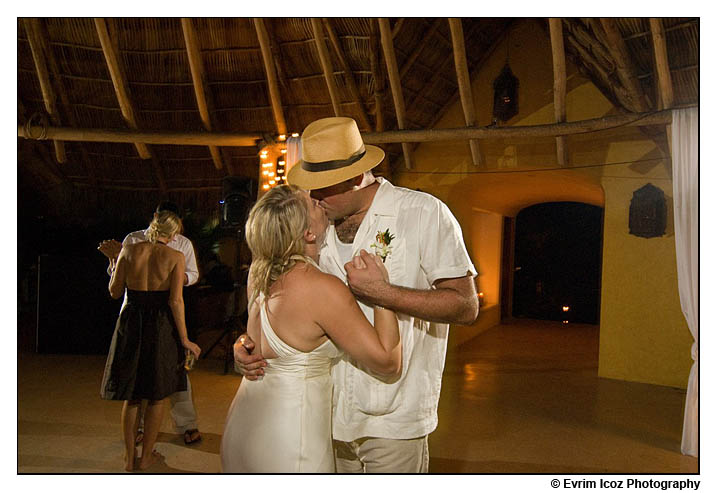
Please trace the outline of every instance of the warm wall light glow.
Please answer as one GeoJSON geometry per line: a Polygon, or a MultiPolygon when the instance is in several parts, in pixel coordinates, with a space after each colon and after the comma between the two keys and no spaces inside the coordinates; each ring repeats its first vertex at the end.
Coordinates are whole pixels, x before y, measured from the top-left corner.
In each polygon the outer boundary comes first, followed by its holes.
{"type": "Polygon", "coordinates": [[[284,160],[280,160],[279,159],[278,164],[281,166],[285,165],[285,161],[284,160]]]}
{"type": "Polygon", "coordinates": [[[279,151],[283,154],[286,154],[287,153],[287,149],[282,149],[279,151]]]}
{"type": "Polygon", "coordinates": [[[568,324],[569,323],[568,320],[563,320],[562,324],[563,323],[564,324],[568,324]]]}
{"type": "Polygon", "coordinates": [[[299,133],[295,133],[297,132],[291,134],[291,136],[295,138],[298,137],[299,137],[299,133]]]}
{"type": "Polygon", "coordinates": [[[277,171],[278,174],[283,174],[284,172],[284,168],[279,168],[277,171]]]}
{"type": "Polygon", "coordinates": [[[275,173],[273,171],[269,171],[267,174],[269,175],[267,176],[274,177],[275,175],[275,173]]]}
{"type": "Polygon", "coordinates": [[[264,190],[267,190],[271,187],[267,184],[264,184],[263,187],[264,190]]]}
{"type": "Polygon", "coordinates": [[[278,136],[278,140],[282,141],[286,140],[286,135],[282,134],[278,136]]]}
{"type": "Polygon", "coordinates": [[[568,307],[570,306],[563,306],[562,308],[563,312],[568,312],[570,308],[568,307]]]}
{"type": "Polygon", "coordinates": [[[269,180],[269,185],[274,185],[276,183],[275,180],[269,180]]]}
{"type": "Polygon", "coordinates": [[[261,165],[265,168],[267,168],[273,166],[273,163],[269,162],[270,163],[264,163],[261,165]]]}

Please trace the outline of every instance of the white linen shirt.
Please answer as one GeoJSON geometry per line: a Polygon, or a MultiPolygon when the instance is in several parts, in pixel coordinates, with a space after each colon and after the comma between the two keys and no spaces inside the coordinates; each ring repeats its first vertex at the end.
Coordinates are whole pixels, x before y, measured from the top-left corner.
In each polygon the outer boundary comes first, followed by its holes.
{"type": "MultiPolygon", "coordinates": [[[[410,439],[426,435],[435,429],[438,422],[437,411],[446,353],[449,324],[430,322],[397,312],[402,344],[402,371],[397,380],[388,381],[345,355],[332,368],[334,385],[333,406],[333,437],[342,441],[352,441],[365,436],[394,439],[410,439]]],[[[380,186],[353,242],[354,256],[362,249],[374,254],[371,244],[375,242],[377,233],[387,230],[396,237],[390,243],[392,250],[385,262],[392,284],[417,289],[431,289],[436,280],[478,275],[465,247],[460,226],[446,205],[429,194],[395,186],[386,180],[377,177],[380,186]]],[[[326,243],[320,253],[320,268],[346,281],[344,262],[339,254],[334,226],[329,226],[326,243]]],[[[369,321],[373,323],[373,307],[359,301],[359,305],[369,321]]]]}
{"type": "MultiPolygon", "coordinates": [[[[167,246],[182,253],[185,258],[185,273],[188,279],[187,286],[194,284],[198,281],[199,275],[193,245],[189,239],[180,234],[176,234],[172,240],[166,244],[167,246]]],[[[147,229],[129,233],[124,239],[122,243],[123,246],[147,241],[146,235],[147,229]]],[[[111,269],[108,268],[108,274],[111,274],[111,269]]]]}

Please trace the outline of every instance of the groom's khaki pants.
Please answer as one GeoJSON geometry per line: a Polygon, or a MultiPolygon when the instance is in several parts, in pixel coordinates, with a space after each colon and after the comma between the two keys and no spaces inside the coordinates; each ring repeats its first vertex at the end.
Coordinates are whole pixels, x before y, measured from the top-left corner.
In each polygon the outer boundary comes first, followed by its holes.
{"type": "Polygon", "coordinates": [[[334,440],[334,449],[337,473],[402,473],[406,474],[417,473],[428,473],[429,456],[428,449],[428,435],[419,438],[404,440],[366,437],[350,442],[334,440]]]}

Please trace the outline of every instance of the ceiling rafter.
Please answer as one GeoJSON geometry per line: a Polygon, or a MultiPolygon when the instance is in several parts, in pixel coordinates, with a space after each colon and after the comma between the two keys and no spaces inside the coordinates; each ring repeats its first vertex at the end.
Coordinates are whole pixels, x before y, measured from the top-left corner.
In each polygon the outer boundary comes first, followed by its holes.
{"type": "MultiPolygon", "coordinates": [[[[41,38],[40,29],[40,20],[36,18],[24,19],[24,25],[35,66],[38,79],[43,97],[44,106],[53,124],[57,125],[61,125],[56,103],[56,95],[51,83],[44,51],[44,44],[41,38]]],[[[58,163],[67,163],[67,158],[63,141],[54,140],[53,143],[56,158],[58,163]]]]}
{"type": "MultiPolygon", "coordinates": [[[[449,18],[448,20],[452,41],[457,80],[459,88],[460,97],[465,118],[465,122],[468,127],[476,125],[476,115],[467,62],[464,36],[462,22],[460,18],[449,18]]],[[[478,140],[472,138],[469,142],[474,166],[482,166],[483,162],[478,140]]]]}
{"type": "MultiPolygon", "coordinates": [[[[139,128],[136,120],[134,106],[131,100],[127,81],[119,59],[119,54],[110,36],[107,20],[100,18],[95,18],[94,20],[98,36],[111,78],[115,92],[123,117],[130,128],[135,129],[139,128]]],[[[143,143],[138,143],[136,146],[138,153],[143,159],[148,159],[152,156],[149,150],[143,143]]]]}
{"type": "MultiPolygon", "coordinates": [[[[210,115],[211,96],[205,83],[206,77],[195,29],[190,18],[181,18],[181,24],[186,46],[195,95],[200,116],[203,126],[208,131],[212,131],[213,128],[210,115]]],[[[220,149],[216,146],[209,146],[209,151],[216,169],[222,169],[223,165],[220,149]]]]}
{"type": "Polygon", "coordinates": [[[423,35],[421,41],[416,46],[400,70],[400,76],[402,79],[411,68],[440,26],[442,19],[437,17],[431,24],[427,30],[423,35]]]}
{"type": "MultiPolygon", "coordinates": [[[[70,126],[77,127],[77,120],[72,110],[63,79],[62,75],[52,49],[51,50],[49,40],[44,23],[39,23],[37,31],[41,40],[42,46],[47,46],[46,56],[50,71],[56,83],[57,91],[60,101],[65,109],[65,114],[70,126]]],[[[84,145],[80,144],[78,145],[83,160],[83,164],[88,176],[90,186],[96,188],[98,184],[97,175],[93,161],[89,159],[89,156],[84,145]]]]}
{"type": "Polygon", "coordinates": [[[661,19],[657,18],[649,18],[650,25],[655,57],[655,63],[658,79],[662,104],[661,110],[673,107],[673,91],[672,82],[666,47],[664,28],[661,19]]]}
{"type": "Polygon", "coordinates": [[[606,36],[608,43],[608,49],[615,61],[617,74],[623,85],[627,90],[630,102],[629,111],[640,112],[648,111],[650,107],[646,100],[646,96],[636,76],[627,47],[618,27],[615,20],[611,18],[601,18],[600,23],[606,36]]]}
{"type": "Polygon", "coordinates": [[[254,18],[255,27],[261,50],[269,90],[273,116],[278,135],[286,135],[287,131],[287,127],[282,105],[280,93],[277,81],[276,71],[270,46],[270,42],[263,18],[254,18]]]}
{"type": "MultiPolygon", "coordinates": [[[[554,79],[553,87],[554,101],[554,114],[556,123],[561,123],[566,121],[566,90],[567,84],[566,69],[564,45],[562,23],[560,18],[549,18],[550,37],[551,41],[554,79]]],[[[564,167],[568,166],[568,155],[565,136],[556,136],[556,152],[558,165],[564,167]]]]}
{"type": "Polygon", "coordinates": [[[340,108],[340,98],[336,86],[336,82],[334,78],[334,72],[326,45],[321,21],[317,18],[311,18],[311,22],[316,48],[323,72],[325,81],[330,97],[334,113],[334,116],[342,116],[340,108]]]}
{"type": "Polygon", "coordinates": [[[323,17],[322,22],[327,33],[335,53],[341,65],[344,72],[347,85],[359,112],[360,128],[373,129],[370,122],[355,80],[352,69],[349,65],[343,50],[339,39],[329,19],[323,17]]]}
{"type": "MultiPolygon", "coordinates": [[[[379,18],[378,22],[382,47],[389,77],[391,90],[394,103],[398,129],[405,129],[405,112],[404,101],[399,73],[394,50],[388,18],[379,18]]],[[[406,169],[412,169],[411,149],[408,143],[402,143],[402,147],[406,169]]]]}

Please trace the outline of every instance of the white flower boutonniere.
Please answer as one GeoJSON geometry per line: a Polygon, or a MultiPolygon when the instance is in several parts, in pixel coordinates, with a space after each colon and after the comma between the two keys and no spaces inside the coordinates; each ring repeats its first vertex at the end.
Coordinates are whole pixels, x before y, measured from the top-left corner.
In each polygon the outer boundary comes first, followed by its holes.
{"type": "Polygon", "coordinates": [[[396,237],[388,231],[390,230],[388,228],[385,232],[379,231],[375,238],[376,241],[370,245],[374,249],[374,253],[382,258],[382,261],[385,262],[386,258],[391,252],[392,248],[390,245],[391,241],[396,237]]]}

